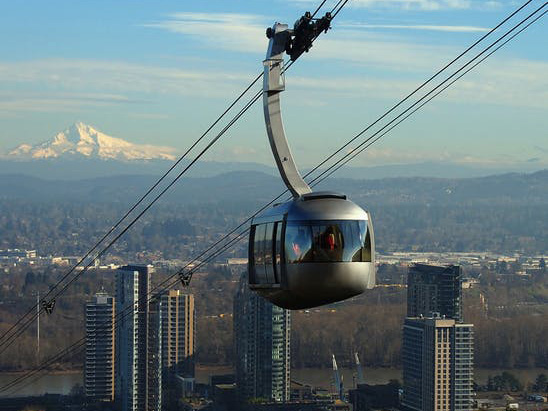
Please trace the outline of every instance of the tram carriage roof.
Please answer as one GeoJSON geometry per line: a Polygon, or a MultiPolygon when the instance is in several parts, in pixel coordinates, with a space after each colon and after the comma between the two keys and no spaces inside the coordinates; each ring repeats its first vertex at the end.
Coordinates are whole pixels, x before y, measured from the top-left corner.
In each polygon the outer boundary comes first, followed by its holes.
{"type": "Polygon", "coordinates": [[[325,192],[314,192],[303,195],[297,199],[276,205],[255,218],[252,224],[258,224],[275,221],[280,221],[286,213],[287,215],[287,221],[305,221],[328,220],[368,220],[368,214],[360,207],[351,201],[347,199],[346,195],[337,193],[325,192]]]}

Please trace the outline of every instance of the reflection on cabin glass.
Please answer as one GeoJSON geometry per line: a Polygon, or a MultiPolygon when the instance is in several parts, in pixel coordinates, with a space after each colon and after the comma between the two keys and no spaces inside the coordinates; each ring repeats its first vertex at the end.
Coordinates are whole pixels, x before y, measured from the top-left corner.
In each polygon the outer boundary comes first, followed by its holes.
{"type": "Polygon", "coordinates": [[[251,260],[252,284],[280,284],[282,272],[281,268],[283,263],[293,264],[297,263],[350,262],[371,262],[371,241],[366,220],[317,220],[315,221],[288,221],[285,230],[285,239],[283,235],[283,225],[282,221],[254,225],[251,232],[252,240],[251,260]]]}
{"type": "Polygon", "coordinates": [[[261,224],[253,226],[251,234],[252,238],[252,251],[253,259],[252,263],[253,283],[258,284],[270,284],[279,283],[280,273],[281,249],[281,236],[282,222],[271,223],[261,224]]]}
{"type": "Polygon", "coordinates": [[[327,262],[371,262],[371,251],[370,234],[367,228],[367,222],[362,220],[358,221],[346,220],[324,220],[326,221],[287,222],[285,241],[285,251],[286,263],[327,262]]]}

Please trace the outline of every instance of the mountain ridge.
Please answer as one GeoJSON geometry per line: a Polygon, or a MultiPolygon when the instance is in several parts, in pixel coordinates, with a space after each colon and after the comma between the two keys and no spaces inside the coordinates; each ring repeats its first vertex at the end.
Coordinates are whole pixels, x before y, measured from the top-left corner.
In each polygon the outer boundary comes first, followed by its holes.
{"type": "MultiPolygon", "coordinates": [[[[510,173],[485,177],[454,179],[415,177],[389,178],[370,180],[359,180],[344,178],[335,178],[319,185],[316,190],[335,190],[346,194],[354,201],[365,206],[385,204],[421,204],[427,206],[434,204],[477,204],[488,205],[494,202],[507,204],[532,206],[548,204],[548,169],[529,174],[510,173]]],[[[130,202],[138,197],[158,179],[153,175],[123,175],[71,181],[52,181],[21,174],[0,174],[0,199],[50,200],[100,202],[130,202]]],[[[184,177],[168,192],[162,201],[184,204],[210,202],[245,203],[249,205],[271,200],[274,195],[286,190],[278,176],[258,172],[234,171],[215,176],[203,177],[184,177]]]]}
{"type": "MultiPolygon", "coordinates": [[[[0,155],[0,174],[25,174],[51,180],[61,179],[72,180],[119,175],[144,174],[161,175],[172,166],[177,157],[175,148],[134,144],[122,139],[110,136],[87,124],[77,122],[44,142],[33,145],[26,143],[21,144],[4,155],[0,155]]],[[[337,171],[336,177],[368,180],[393,177],[427,177],[460,178],[480,177],[511,172],[533,172],[538,170],[540,165],[528,164],[513,167],[493,165],[489,167],[476,165],[455,163],[447,162],[427,162],[408,164],[394,164],[363,166],[346,166],[337,171]]],[[[273,161],[269,165],[250,161],[246,162],[199,160],[187,174],[194,177],[204,177],[218,175],[228,171],[244,171],[263,172],[277,177],[278,173],[273,161]]],[[[179,165],[184,168],[189,164],[189,160],[183,159],[179,165]]],[[[301,167],[303,176],[310,168],[301,167]]]]}
{"type": "Polygon", "coordinates": [[[67,158],[91,158],[105,160],[131,161],[140,160],[150,160],[159,159],[172,161],[176,159],[174,148],[158,146],[134,144],[120,138],[110,136],[89,125],[77,122],[66,129],[58,133],[50,139],[35,145],[24,143],[9,151],[4,158],[15,160],[37,160],[67,158]]]}

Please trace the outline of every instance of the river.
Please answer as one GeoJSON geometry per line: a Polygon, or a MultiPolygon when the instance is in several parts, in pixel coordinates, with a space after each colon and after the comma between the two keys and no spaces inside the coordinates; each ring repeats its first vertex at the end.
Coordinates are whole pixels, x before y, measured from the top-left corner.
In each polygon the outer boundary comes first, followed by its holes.
{"type": "MultiPolygon", "coordinates": [[[[83,383],[82,372],[75,371],[46,375],[23,387],[9,396],[26,396],[41,395],[47,393],[53,393],[68,394],[74,385],[83,383]]],[[[292,369],[291,376],[292,380],[320,387],[329,388],[333,377],[333,371],[327,368],[292,369]]],[[[380,384],[385,383],[392,379],[402,380],[401,370],[388,368],[364,368],[365,381],[372,384],[380,384]]],[[[207,383],[211,375],[231,374],[233,370],[229,367],[198,367],[196,371],[196,378],[198,383],[207,383]]],[[[533,382],[538,374],[548,374],[547,369],[522,369],[506,370],[513,374],[523,383],[533,382]]],[[[481,384],[485,383],[489,375],[493,376],[502,373],[504,369],[475,369],[475,381],[481,384]]],[[[341,368],[344,383],[344,387],[351,388],[356,374],[354,369],[341,368]]],[[[0,387],[6,385],[25,373],[0,373],[0,387]]]]}

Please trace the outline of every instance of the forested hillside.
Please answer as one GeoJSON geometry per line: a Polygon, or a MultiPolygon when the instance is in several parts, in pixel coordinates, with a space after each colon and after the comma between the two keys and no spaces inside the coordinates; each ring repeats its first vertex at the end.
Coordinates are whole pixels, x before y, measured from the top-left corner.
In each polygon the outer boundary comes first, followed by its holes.
{"type": "MultiPolygon", "coordinates": [[[[378,249],[386,251],[408,250],[429,251],[481,251],[538,253],[545,251],[548,243],[548,170],[528,175],[513,174],[473,179],[433,179],[335,180],[321,188],[335,188],[372,212],[378,249]]],[[[152,177],[121,177],[75,182],[49,182],[28,177],[0,175],[0,248],[33,248],[44,254],[81,254],[125,213],[152,182],[152,177]]],[[[162,254],[166,258],[187,258],[197,235],[208,241],[208,237],[219,235],[236,226],[281,191],[279,180],[263,174],[230,173],[213,178],[185,179],[156,206],[147,213],[116,248],[118,252],[133,252],[144,250],[162,254]]]]}
{"type": "MultiPolygon", "coordinates": [[[[335,187],[372,211],[377,245],[379,251],[490,251],[510,254],[518,252],[528,255],[546,254],[548,239],[548,171],[525,175],[514,174],[472,179],[435,179],[333,180],[324,189],[335,187]]],[[[117,221],[152,181],[152,177],[120,177],[67,183],[4,175],[0,177],[0,249],[12,248],[35,249],[39,255],[81,256],[117,221]]],[[[230,173],[216,178],[186,179],[168,196],[146,214],[112,249],[102,260],[108,263],[148,262],[165,259],[189,260],[195,257],[281,191],[279,180],[268,175],[247,173],[230,173]]],[[[548,361],[545,338],[548,333],[548,292],[546,274],[514,283],[502,282],[491,267],[472,274],[481,279],[481,288],[466,291],[466,319],[476,325],[476,361],[479,366],[508,367],[547,367],[548,361]],[[486,312],[482,299],[489,301],[490,311],[486,312]]],[[[370,365],[400,366],[400,335],[404,312],[405,289],[380,287],[344,304],[293,314],[293,366],[322,366],[333,350],[344,352],[343,358],[355,350],[370,365]]],[[[199,348],[198,359],[204,363],[232,363],[232,300],[238,279],[225,270],[211,268],[196,276],[191,287],[197,298],[199,348]]],[[[47,356],[61,345],[82,338],[83,303],[102,287],[113,293],[112,271],[87,273],[59,300],[55,317],[43,317],[41,354],[47,356]]],[[[0,334],[33,304],[36,291],[45,292],[67,269],[50,267],[11,267],[8,274],[0,272],[0,334]]],[[[32,326],[21,343],[0,358],[1,368],[17,369],[33,366],[35,343],[32,326]]],[[[243,242],[216,260],[221,263],[229,256],[246,257],[247,245],[243,242]]],[[[81,364],[81,357],[59,364],[62,368],[81,364]]],[[[401,269],[390,265],[381,270],[401,269]]]]}

